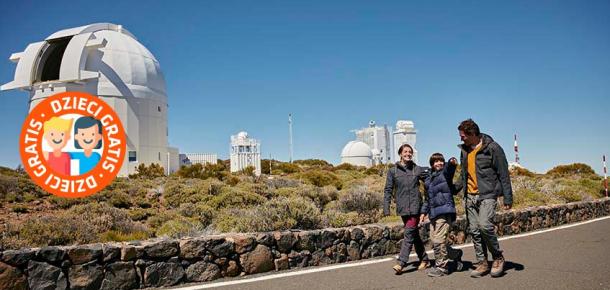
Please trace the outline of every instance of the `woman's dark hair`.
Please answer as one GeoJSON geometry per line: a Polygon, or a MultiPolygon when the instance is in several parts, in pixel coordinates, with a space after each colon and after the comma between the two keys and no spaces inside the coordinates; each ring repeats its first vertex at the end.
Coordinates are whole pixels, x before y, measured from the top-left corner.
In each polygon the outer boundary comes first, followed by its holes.
{"type": "MultiPolygon", "coordinates": [[[[78,134],[78,129],[85,129],[90,128],[96,125],[98,125],[98,133],[102,134],[102,126],[101,121],[89,116],[86,116],[78,118],[74,124],[74,135],[78,134]]],[[[101,138],[98,142],[98,143],[94,149],[100,149],[102,146],[102,140],[101,138]]],[[[74,145],[76,149],[82,149],[82,148],[75,139],[74,141],[74,145]]]]}
{"type": "Polygon", "coordinates": [[[414,151],[414,150],[412,146],[408,144],[404,144],[400,146],[398,150],[398,154],[400,155],[405,147],[406,147],[410,148],[413,153],[414,151]]]}
{"type": "Polygon", "coordinates": [[[478,126],[473,120],[469,118],[469,119],[462,121],[458,127],[458,131],[463,131],[466,135],[473,136],[479,136],[480,134],[480,130],[478,126]]]}
{"type": "Polygon", "coordinates": [[[432,168],[436,162],[439,161],[445,162],[445,160],[444,156],[440,153],[436,153],[432,154],[429,160],[429,163],[432,168]]]}

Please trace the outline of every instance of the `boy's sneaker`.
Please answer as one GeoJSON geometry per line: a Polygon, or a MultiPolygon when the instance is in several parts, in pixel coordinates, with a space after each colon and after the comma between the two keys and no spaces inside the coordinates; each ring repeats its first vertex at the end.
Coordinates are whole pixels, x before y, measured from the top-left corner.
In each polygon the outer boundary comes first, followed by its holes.
{"type": "Polygon", "coordinates": [[[493,277],[499,277],[503,275],[504,273],[504,268],[505,260],[503,256],[501,256],[493,260],[490,276],[491,275],[493,277]]]}
{"type": "Polygon", "coordinates": [[[430,262],[429,260],[425,259],[421,261],[420,262],[420,263],[418,267],[418,270],[423,270],[429,267],[431,263],[430,262]]]}
{"type": "Polygon", "coordinates": [[[441,267],[436,266],[426,270],[426,274],[430,277],[441,277],[447,275],[448,275],[449,272],[448,269],[441,267]]]}
{"type": "Polygon", "coordinates": [[[474,278],[478,278],[483,276],[489,273],[489,266],[487,260],[485,260],[478,263],[476,268],[472,271],[471,270],[470,276],[474,278]]]}
{"type": "Polygon", "coordinates": [[[463,270],[464,265],[462,261],[463,252],[461,249],[457,249],[458,253],[457,257],[454,260],[456,269],[454,270],[458,271],[458,272],[463,270]]]}

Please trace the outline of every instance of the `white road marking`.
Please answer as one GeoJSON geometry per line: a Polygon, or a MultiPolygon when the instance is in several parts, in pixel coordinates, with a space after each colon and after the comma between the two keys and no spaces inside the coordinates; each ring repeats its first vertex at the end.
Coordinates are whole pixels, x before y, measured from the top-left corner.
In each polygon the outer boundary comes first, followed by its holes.
{"type": "MultiPolygon", "coordinates": [[[[177,288],[170,288],[173,290],[195,290],[204,289],[234,285],[268,280],[288,277],[308,274],[338,269],[354,267],[387,262],[394,260],[396,258],[382,258],[356,262],[351,262],[338,265],[326,266],[307,269],[282,273],[274,274],[251,278],[242,279],[231,281],[220,282],[177,288]]],[[[564,225],[543,230],[535,231],[516,235],[501,237],[498,239],[501,241],[536,235],[563,229],[579,226],[603,220],[610,219],[610,216],[603,217],[577,223],[564,225]]],[[[453,248],[460,249],[473,246],[471,243],[456,246],[453,248]]],[[[415,257],[417,254],[411,254],[410,257],[415,257]]],[[[432,254],[432,249],[426,252],[432,254]]]]}

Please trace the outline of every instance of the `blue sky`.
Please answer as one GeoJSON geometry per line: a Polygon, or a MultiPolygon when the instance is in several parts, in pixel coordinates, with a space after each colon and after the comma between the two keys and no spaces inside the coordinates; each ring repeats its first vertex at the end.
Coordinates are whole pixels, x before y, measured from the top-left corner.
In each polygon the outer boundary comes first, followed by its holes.
{"type": "MultiPolygon", "coordinates": [[[[456,156],[459,139],[456,128],[461,120],[471,117],[503,146],[509,158],[513,160],[512,141],[514,132],[520,135],[520,154],[523,165],[541,173],[559,164],[585,162],[601,173],[601,154],[610,154],[610,54],[610,1],[126,1],[90,3],[85,1],[3,2],[0,23],[0,84],[12,81],[15,67],[8,59],[11,53],[22,51],[28,43],[41,40],[57,30],[98,22],[121,24],[138,38],[158,59],[166,78],[169,101],[170,143],[182,152],[211,152],[228,159],[229,136],[243,129],[262,141],[263,156],[288,160],[287,114],[294,114],[294,159],[321,158],[338,164],[341,148],[355,136],[349,130],[366,126],[369,120],[393,126],[398,119],[413,119],[419,132],[417,147],[424,162],[433,151],[456,156]]],[[[0,128],[5,136],[0,146],[0,165],[14,167],[19,163],[18,135],[27,111],[27,92],[0,92],[0,128]]]]}

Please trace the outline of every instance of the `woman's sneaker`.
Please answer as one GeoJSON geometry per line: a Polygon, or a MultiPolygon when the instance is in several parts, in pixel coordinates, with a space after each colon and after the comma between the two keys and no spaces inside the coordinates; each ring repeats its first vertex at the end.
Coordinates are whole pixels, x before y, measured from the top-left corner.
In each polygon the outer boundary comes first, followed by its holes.
{"type": "Polygon", "coordinates": [[[399,261],[398,264],[394,265],[392,268],[396,274],[397,275],[399,275],[405,272],[406,269],[407,271],[407,265],[399,261]]]}
{"type": "Polygon", "coordinates": [[[418,270],[423,270],[427,268],[431,265],[430,261],[426,259],[425,259],[421,261],[420,262],[420,263],[418,267],[418,270]]]}

